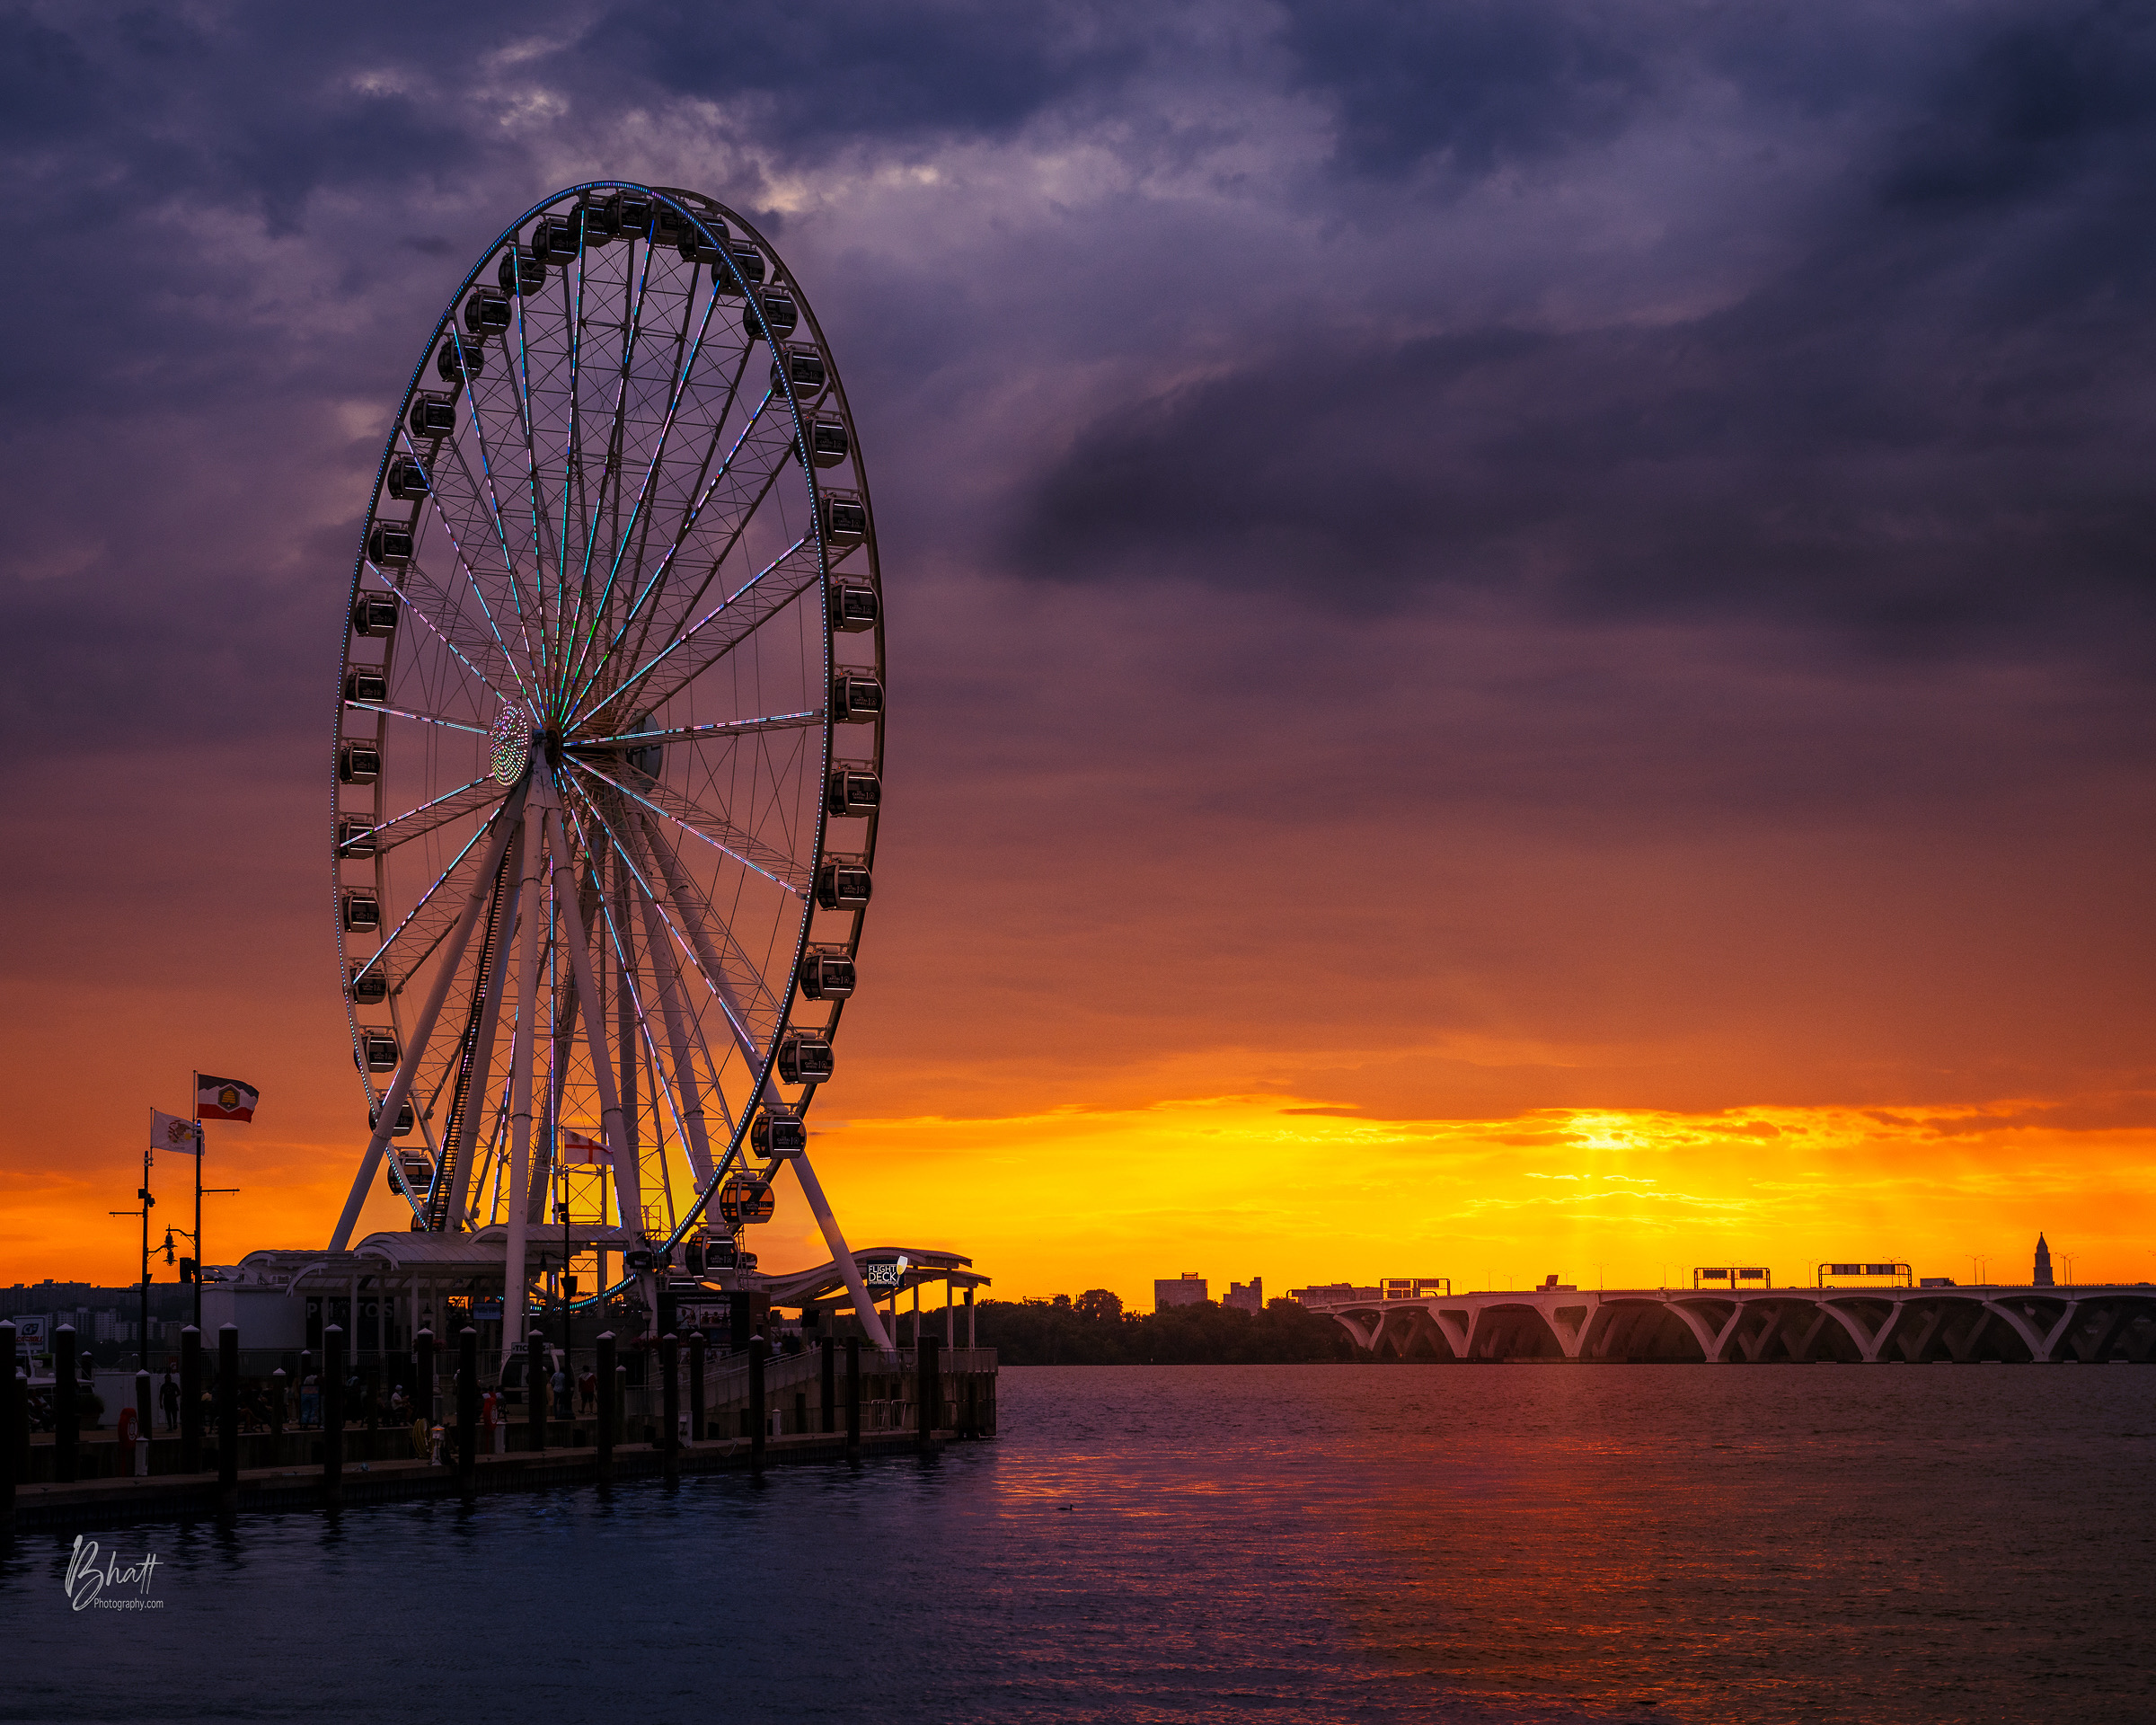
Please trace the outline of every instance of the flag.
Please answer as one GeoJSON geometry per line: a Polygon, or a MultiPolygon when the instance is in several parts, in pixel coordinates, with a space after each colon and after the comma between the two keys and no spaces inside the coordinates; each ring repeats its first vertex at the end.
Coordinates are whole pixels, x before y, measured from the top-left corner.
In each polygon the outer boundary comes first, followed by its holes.
{"type": "Polygon", "coordinates": [[[199,1154],[199,1135],[195,1122],[184,1117],[173,1116],[154,1110],[150,1148],[154,1151],[168,1151],[191,1154],[199,1154]]]}
{"type": "Polygon", "coordinates": [[[561,1135],[561,1160],[564,1165],[579,1164],[607,1165],[610,1162],[610,1156],[603,1142],[586,1136],[572,1128],[564,1128],[561,1135]]]}
{"type": "Polygon", "coordinates": [[[197,1119],[251,1122],[259,1099],[259,1091],[236,1080],[197,1075],[197,1119]]]}

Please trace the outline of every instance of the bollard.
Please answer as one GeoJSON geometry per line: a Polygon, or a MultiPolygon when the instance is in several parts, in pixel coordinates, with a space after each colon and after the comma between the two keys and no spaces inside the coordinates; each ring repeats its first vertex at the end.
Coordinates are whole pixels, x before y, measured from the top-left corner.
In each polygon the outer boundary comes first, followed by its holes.
{"type": "Polygon", "coordinates": [[[137,1419],[137,1439],[147,1439],[155,1434],[155,1420],[152,1410],[153,1393],[151,1375],[146,1367],[136,1374],[135,1404],[137,1419]]]}
{"type": "Polygon", "coordinates": [[[283,1456],[283,1437],[288,1382],[285,1370],[280,1367],[271,1374],[269,1413],[270,1431],[270,1462],[272,1466],[281,1466],[283,1456]]]}
{"type": "Polygon", "coordinates": [[[614,1354],[615,1341],[612,1331],[605,1331],[596,1340],[596,1462],[601,1481],[611,1479],[616,1411],[612,1393],[615,1367],[614,1354]]]}
{"type": "Polygon", "coordinates": [[[941,1381],[938,1339],[915,1334],[916,1371],[915,1411],[916,1420],[916,1446],[924,1451],[932,1446],[933,1433],[941,1425],[941,1381]]]}
{"type": "Polygon", "coordinates": [[[861,1338],[848,1337],[845,1343],[846,1365],[845,1410],[846,1415],[846,1453],[849,1459],[858,1459],[860,1453],[862,1418],[861,1338]]]}
{"type": "Polygon", "coordinates": [[[190,1474],[200,1472],[202,1427],[200,1400],[202,1392],[199,1331],[191,1324],[181,1331],[181,1472],[190,1474]]]}
{"type": "Polygon", "coordinates": [[[221,1501],[225,1508],[236,1507],[238,1472],[238,1408],[239,1334],[236,1325],[229,1323],[220,1326],[216,1402],[218,1426],[218,1473],[221,1501]]]}
{"type": "Polygon", "coordinates": [[[430,1329],[421,1329],[415,1338],[415,1380],[411,1392],[415,1411],[415,1419],[431,1429],[437,1423],[436,1388],[436,1367],[434,1362],[435,1338],[430,1329]]]}
{"type": "Polygon", "coordinates": [[[678,1429],[680,1411],[679,1349],[678,1338],[670,1332],[661,1338],[659,1351],[662,1379],[662,1416],[660,1446],[666,1470],[671,1473],[678,1464],[678,1429]]]}
{"type": "Polygon", "coordinates": [[[769,1344],[761,1334],[756,1334],[749,1341],[748,1401],[751,1432],[751,1467],[760,1471],[764,1459],[767,1421],[764,1370],[769,1344]]]}
{"type": "Polygon", "coordinates": [[[0,1487],[0,1521],[13,1521],[16,1484],[22,1463],[21,1420],[17,1411],[16,1342],[17,1331],[13,1321],[0,1321],[0,1428],[4,1428],[4,1437],[0,1437],[0,1474],[4,1476],[4,1485],[0,1487]]]}
{"type": "Polygon", "coordinates": [[[323,1331],[323,1352],[319,1403],[322,1435],[323,1482],[325,1499],[334,1504],[340,1498],[344,1416],[343,1399],[344,1357],[343,1352],[344,1334],[340,1326],[330,1324],[323,1331]]]}
{"type": "Polygon", "coordinates": [[[819,1338],[820,1367],[819,1399],[820,1402],[820,1429],[826,1436],[834,1433],[835,1427],[835,1338],[827,1333],[819,1338]]]}
{"type": "Polygon", "coordinates": [[[547,1354],[543,1333],[535,1326],[527,1336],[526,1376],[533,1453],[543,1453],[545,1448],[546,1420],[550,1411],[551,1373],[546,1370],[547,1354]]]}
{"type": "Polygon", "coordinates": [[[691,1333],[689,1340],[690,1442],[694,1444],[702,1441],[708,1436],[705,1426],[706,1393],[705,1372],[705,1340],[700,1330],[691,1333]]]}
{"type": "Polygon", "coordinates": [[[299,1355],[299,1368],[297,1381],[298,1399],[295,1411],[295,1425],[304,1430],[308,1424],[305,1397],[310,1381],[315,1382],[317,1401],[314,1422],[319,1427],[320,1418],[320,1400],[319,1379],[315,1367],[315,1357],[312,1349],[302,1349],[299,1355]]]}
{"type": "Polygon", "coordinates": [[[79,1411],[75,1391],[78,1371],[76,1362],[76,1336],[72,1325],[61,1324],[54,1336],[54,1378],[55,1481],[70,1483],[78,1478],[79,1411]]]}
{"type": "Polygon", "coordinates": [[[458,1359],[456,1384],[459,1473],[467,1489],[475,1478],[479,1401],[476,1330],[468,1325],[458,1332],[458,1359]]]}

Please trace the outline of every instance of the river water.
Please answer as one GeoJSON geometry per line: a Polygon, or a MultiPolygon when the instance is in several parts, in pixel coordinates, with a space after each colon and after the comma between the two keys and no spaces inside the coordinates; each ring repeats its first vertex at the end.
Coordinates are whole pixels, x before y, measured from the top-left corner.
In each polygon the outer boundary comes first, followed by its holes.
{"type": "Polygon", "coordinates": [[[1001,1439],[912,1459],[553,1493],[99,1531],[100,1561],[158,1556],[138,1610],[72,1609],[64,1588],[73,1535],[19,1535],[0,1561],[0,1718],[82,1721],[624,1718],[654,1721],[2113,1721],[2156,1719],[2156,1372],[2130,1367],[1021,1367],[1003,1374],[1001,1439]]]}

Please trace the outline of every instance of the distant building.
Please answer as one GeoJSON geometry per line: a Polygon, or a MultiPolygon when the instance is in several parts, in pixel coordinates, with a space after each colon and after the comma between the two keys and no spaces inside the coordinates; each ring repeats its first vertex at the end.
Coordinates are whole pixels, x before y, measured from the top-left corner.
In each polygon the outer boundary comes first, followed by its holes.
{"type": "Polygon", "coordinates": [[[1172,1279],[1160,1278],[1155,1281],[1155,1312],[1176,1306],[1190,1305],[1206,1302],[1209,1297],[1207,1279],[1199,1272],[1183,1272],[1180,1278],[1172,1279]]]}
{"type": "Polygon", "coordinates": [[[2047,1287],[2054,1286],[2054,1282],[2050,1252],[2044,1234],[2040,1231],[2036,1247],[2031,1286],[2047,1287]]]}
{"type": "Polygon", "coordinates": [[[1264,1302],[1261,1277],[1253,1277],[1249,1283],[1231,1282],[1230,1290],[1222,1301],[1224,1307],[1241,1310],[1254,1314],[1263,1313],[1264,1302]]]}

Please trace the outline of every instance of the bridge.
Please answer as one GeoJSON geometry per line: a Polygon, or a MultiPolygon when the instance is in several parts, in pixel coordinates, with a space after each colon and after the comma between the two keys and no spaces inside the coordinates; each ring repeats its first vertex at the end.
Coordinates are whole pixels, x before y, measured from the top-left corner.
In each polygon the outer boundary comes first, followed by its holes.
{"type": "Polygon", "coordinates": [[[1341,1324],[1366,1358],[1471,1363],[1514,1361],[1769,1363],[2082,1362],[2156,1360],[2156,1286],[2138,1284],[2072,1287],[2020,1286],[1581,1290],[1565,1287],[1461,1294],[1339,1286],[1294,1290],[1290,1297],[1341,1324]]]}

